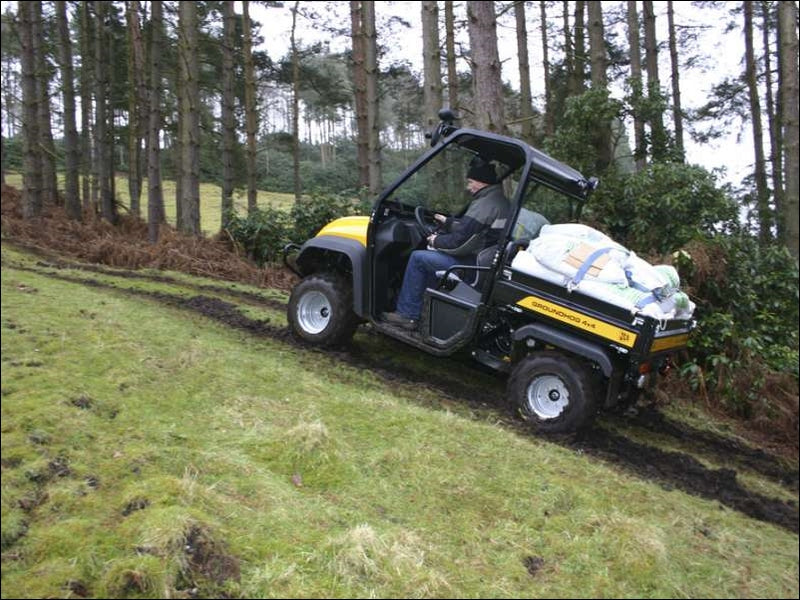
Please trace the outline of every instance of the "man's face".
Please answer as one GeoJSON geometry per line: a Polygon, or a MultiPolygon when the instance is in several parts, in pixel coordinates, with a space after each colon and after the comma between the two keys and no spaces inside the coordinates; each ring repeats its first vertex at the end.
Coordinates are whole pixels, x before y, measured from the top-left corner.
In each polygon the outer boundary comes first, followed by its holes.
{"type": "Polygon", "coordinates": [[[478,181],[467,177],[467,182],[466,187],[469,193],[473,195],[489,185],[487,183],[478,181]]]}

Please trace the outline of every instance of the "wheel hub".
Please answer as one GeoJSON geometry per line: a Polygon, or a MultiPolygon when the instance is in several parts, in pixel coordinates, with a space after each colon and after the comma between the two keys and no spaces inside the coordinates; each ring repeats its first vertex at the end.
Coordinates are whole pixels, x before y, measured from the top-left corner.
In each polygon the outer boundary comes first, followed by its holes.
{"type": "Polygon", "coordinates": [[[554,375],[544,375],[535,378],[527,388],[527,403],[529,411],[542,420],[549,420],[560,416],[569,404],[569,393],[562,379],[554,375]]]}
{"type": "Polygon", "coordinates": [[[302,296],[297,303],[297,321],[299,326],[305,331],[310,334],[318,334],[324,330],[329,324],[331,317],[331,306],[327,297],[319,291],[310,291],[302,296]]]}

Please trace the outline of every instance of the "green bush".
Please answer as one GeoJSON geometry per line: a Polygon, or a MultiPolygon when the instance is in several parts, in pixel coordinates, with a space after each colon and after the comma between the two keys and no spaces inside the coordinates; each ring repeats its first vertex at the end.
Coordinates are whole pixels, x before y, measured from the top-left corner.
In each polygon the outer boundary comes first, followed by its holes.
{"type": "Polygon", "coordinates": [[[729,230],[737,218],[737,205],[717,184],[715,176],[699,166],[680,163],[654,163],[637,173],[626,175],[613,175],[603,180],[587,206],[586,214],[588,218],[603,225],[613,238],[624,245],[642,254],[672,252],[695,238],[707,236],[723,230],[729,230]]]}
{"type": "Polygon", "coordinates": [[[260,265],[277,261],[281,258],[284,246],[290,242],[301,243],[314,236],[324,225],[339,217],[364,213],[366,209],[350,196],[333,194],[314,194],[310,198],[294,204],[289,213],[269,207],[262,209],[258,209],[248,216],[240,216],[234,213],[229,215],[226,230],[232,240],[247,253],[249,257],[260,265]]]}
{"type": "Polygon", "coordinates": [[[233,241],[245,251],[249,257],[260,265],[278,260],[285,245],[289,242],[292,229],[292,223],[289,215],[283,211],[269,207],[264,209],[258,209],[248,216],[243,217],[234,213],[229,216],[226,230],[233,241]]]}
{"type": "Polygon", "coordinates": [[[768,403],[770,399],[762,397],[761,390],[768,371],[790,373],[798,380],[798,320],[800,316],[798,305],[798,265],[785,247],[777,244],[761,246],[755,238],[745,233],[716,236],[706,243],[695,242],[687,246],[686,257],[677,262],[682,278],[686,280],[698,305],[697,313],[698,327],[690,343],[692,361],[682,369],[695,386],[702,384],[716,395],[720,402],[735,413],[749,416],[756,402],[768,403]]]}
{"type": "Polygon", "coordinates": [[[304,199],[300,202],[294,204],[290,212],[290,218],[293,223],[292,240],[300,243],[314,236],[324,225],[337,218],[352,215],[363,214],[367,210],[354,198],[355,194],[331,194],[313,193],[310,199],[304,199]]]}

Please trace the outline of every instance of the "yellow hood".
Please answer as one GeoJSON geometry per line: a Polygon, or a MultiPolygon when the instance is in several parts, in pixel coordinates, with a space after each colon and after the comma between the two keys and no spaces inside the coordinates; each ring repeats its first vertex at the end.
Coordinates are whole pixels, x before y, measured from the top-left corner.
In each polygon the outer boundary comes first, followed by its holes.
{"type": "Polygon", "coordinates": [[[337,219],[329,223],[318,232],[317,236],[329,235],[353,239],[366,246],[367,230],[369,220],[369,216],[350,216],[337,219]]]}

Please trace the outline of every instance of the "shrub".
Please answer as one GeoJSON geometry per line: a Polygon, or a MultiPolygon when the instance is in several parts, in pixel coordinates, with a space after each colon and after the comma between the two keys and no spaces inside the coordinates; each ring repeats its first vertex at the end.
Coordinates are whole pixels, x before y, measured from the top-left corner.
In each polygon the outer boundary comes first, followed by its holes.
{"type": "Polygon", "coordinates": [[[691,341],[692,361],[682,369],[695,386],[703,385],[717,400],[734,413],[749,417],[758,403],[769,403],[770,399],[763,396],[770,372],[789,374],[798,381],[798,265],[786,248],[780,245],[761,246],[755,238],[742,232],[689,243],[675,263],[697,304],[698,327],[691,341]]]}
{"type": "Polygon", "coordinates": [[[314,236],[325,224],[339,217],[358,214],[365,212],[365,207],[353,200],[352,196],[332,194],[315,194],[309,199],[304,199],[299,203],[295,203],[289,213],[269,207],[257,210],[247,216],[242,217],[234,213],[229,215],[226,230],[233,242],[246,252],[249,257],[260,265],[278,261],[282,256],[282,249],[290,242],[301,243],[314,236]]]}
{"type": "Polygon", "coordinates": [[[310,199],[304,199],[300,202],[293,205],[290,214],[290,218],[294,225],[292,235],[293,241],[300,243],[314,236],[324,225],[337,218],[347,216],[365,213],[365,208],[354,198],[355,194],[331,194],[313,193],[310,199]]]}
{"type": "Polygon", "coordinates": [[[235,244],[242,248],[250,258],[260,265],[278,260],[284,247],[290,240],[292,228],[292,223],[289,215],[283,211],[269,207],[262,209],[258,209],[248,216],[242,217],[234,213],[229,216],[226,230],[235,244]]]}

